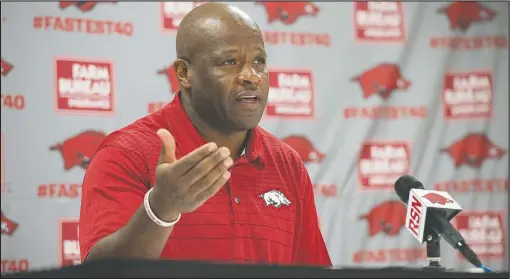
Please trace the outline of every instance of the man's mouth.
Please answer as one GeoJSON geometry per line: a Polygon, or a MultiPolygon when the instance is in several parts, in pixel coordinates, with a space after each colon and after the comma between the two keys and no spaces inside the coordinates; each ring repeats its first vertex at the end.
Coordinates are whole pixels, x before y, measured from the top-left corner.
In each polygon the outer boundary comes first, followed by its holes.
{"type": "Polygon", "coordinates": [[[254,95],[250,96],[249,95],[247,96],[242,96],[237,98],[236,100],[241,103],[246,103],[255,104],[259,102],[260,100],[260,98],[254,95]]]}

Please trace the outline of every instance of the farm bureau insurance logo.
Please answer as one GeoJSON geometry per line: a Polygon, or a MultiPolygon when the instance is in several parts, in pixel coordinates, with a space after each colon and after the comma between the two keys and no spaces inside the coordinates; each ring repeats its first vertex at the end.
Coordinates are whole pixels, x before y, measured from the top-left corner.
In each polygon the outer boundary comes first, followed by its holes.
{"type": "Polygon", "coordinates": [[[357,40],[375,43],[382,42],[405,42],[405,32],[402,2],[353,2],[355,14],[354,18],[355,34],[357,40]]]}
{"type": "Polygon", "coordinates": [[[162,32],[175,32],[178,30],[180,23],[185,16],[189,12],[196,7],[207,2],[161,2],[160,4],[162,25],[162,32]]]}
{"type": "Polygon", "coordinates": [[[401,176],[409,172],[410,164],[410,148],[408,142],[394,141],[389,142],[366,142],[362,144],[360,151],[358,165],[358,176],[359,186],[362,190],[369,189],[392,189],[396,180],[401,176]]]}
{"type": "MultiPolygon", "coordinates": [[[[391,63],[381,63],[366,70],[352,77],[351,81],[357,83],[364,99],[368,100],[375,95],[379,97],[380,101],[387,101],[396,91],[406,91],[412,84],[402,73],[400,68],[397,64],[391,63]]],[[[415,118],[426,118],[428,110],[426,106],[407,106],[385,105],[377,105],[375,106],[351,107],[344,108],[344,118],[348,119],[353,118],[388,119],[415,118]]]]}
{"type": "MultiPolygon", "coordinates": [[[[365,221],[367,225],[367,236],[369,241],[377,237],[394,238],[399,236],[405,224],[406,209],[402,202],[395,200],[388,200],[376,205],[367,212],[359,217],[359,221],[365,221]]],[[[426,259],[426,249],[422,247],[414,248],[391,248],[369,249],[363,249],[356,251],[352,254],[352,261],[357,264],[368,263],[377,263],[384,264],[397,262],[400,263],[410,263],[426,259]]],[[[383,241],[377,240],[377,243],[365,245],[368,247],[374,247],[383,243],[383,241]]]]}
{"type": "MultiPolygon", "coordinates": [[[[456,216],[453,220],[456,228],[480,259],[485,260],[499,260],[504,259],[506,251],[506,242],[503,221],[504,212],[494,211],[463,211],[456,216]]],[[[459,259],[465,259],[460,253],[456,253],[459,259]]]]}
{"type": "Polygon", "coordinates": [[[59,258],[61,267],[80,264],[81,260],[80,256],[79,237],[79,221],[74,219],[61,219],[59,223],[60,223],[59,232],[60,232],[59,253],[60,254],[59,258]]]}
{"type": "Polygon", "coordinates": [[[446,73],[444,77],[443,98],[444,115],[446,119],[484,118],[491,118],[493,114],[493,81],[492,72],[486,71],[484,72],[446,73]]]}
{"type": "Polygon", "coordinates": [[[297,70],[291,69],[285,70],[281,69],[279,70],[274,69],[269,71],[269,82],[270,86],[266,108],[266,115],[270,117],[308,118],[313,119],[315,115],[314,88],[313,75],[311,70],[297,70]]]}
{"type": "MultiPolygon", "coordinates": [[[[508,40],[507,36],[501,35],[478,35],[481,32],[471,32],[477,35],[471,35],[469,31],[472,31],[471,25],[487,25],[492,24],[497,15],[496,11],[481,3],[472,1],[466,2],[455,2],[446,4],[437,10],[437,15],[443,17],[443,22],[449,25],[451,31],[457,33],[457,35],[436,37],[430,37],[430,48],[446,48],[460,50],[477,50],[485,48],[495,48],[504,49],[508,48],[508,40]]],[[[492,30],[488,26],[486,30],[492,30]]]]}
{"type": "MultiPolygon", "coordinates": [[[[268,25],[278,25],[285,27],[293,25],[297,22],[301,21],[305,24],[311,24],[311,17],[316,17],[320,12],[319,6],[315,3],[309,1],[297,2],[288,2],[284,1],[276,2],[266,2],[261,1],[254,3],[264,8],[267,16],[267,21],[268,25]]],[[[272,31],[263,31],[264,41],[266,45],[282,45],[289,44],[295,46],[314,46],[331,47],[331,38],[329,34],[325,33],[320,34],[311,32],[272,31]]]]}
{"type": "Polygon", "coordinates": [[[114,67],[113,62],[84,59],[64,58],[57,58],[55,61],[55,97],[56,111],[60,113],[77,114],[102,115],[111,115],[115,113],[114,67]]]}
{"type": "MultiPolygon", "coordinates": [[[[72,33],[71,32],[92,34],[95,35],[111,35],[132,36],[134,29],[133,24],[130,22],[101,19],[80,18],[74,17],[48,16],[35,16],[33,19],[33,29],[38,30],[64,32],[72,33]]],[[[72,10],[87,14],[93,10],[97,5],[106,6],[105,3],[116,3],[117,1],[104,2],[84,1],[62,1],[58,3],[60,10],[72,10]]]]}

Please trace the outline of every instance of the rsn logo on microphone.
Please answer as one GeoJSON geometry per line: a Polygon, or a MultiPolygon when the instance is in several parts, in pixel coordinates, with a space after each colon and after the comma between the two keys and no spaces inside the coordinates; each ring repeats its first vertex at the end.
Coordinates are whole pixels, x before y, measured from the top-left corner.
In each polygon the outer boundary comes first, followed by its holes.
{"type": "Polygon", "coordinates": [[[450,220],[463,209],[460,206],[448,193],[440,191],[433,191],[421,189],[411,189],[407,207],[406,222],[405,226],[417,240],[422,243],[427,240],[424,238],[426,217],[430,210],[439,210],[445,212],[447,220],[450,220]]]}
{"type": "Polygon", "coordinates": [[[420,241],[423,237],[423,228],[425,227],[420,225],[423,219],[423,223],[426,216],[426,210],[425,210],[423,218],[421,218],[423,204],[418,199],[416,195],[412,194],[408,206],[408,213],[406,217],[406,226],[411,233],[420,241]]]}

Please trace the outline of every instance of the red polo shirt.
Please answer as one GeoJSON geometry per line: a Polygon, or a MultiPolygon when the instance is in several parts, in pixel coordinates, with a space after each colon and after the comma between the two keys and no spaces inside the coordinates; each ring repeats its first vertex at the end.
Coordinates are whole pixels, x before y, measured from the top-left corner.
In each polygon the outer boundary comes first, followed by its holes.
{"type": "MultiPolygon", "coordinates": [[[[234,162],[228,187],[224,187],[194,212],[183,214],[180,221],[176,224],[161,254],[161,258],[184,260],[201,260],[221,262],[322,265],[331,267],[331,262],[319,229],[312,187],[306,168],[296,152],[290,147],[258,126],[253,130],[244,155],[234,162]]],[[[110,134],[100,147],[90,163],[83,181],[79,233],[81,256],[83,260],[97,241],[123,227],[143,202],[144,195],[154,183],[156,165],[162,144],[155,131],[161,128],[168,128],[174,137],[177,145],[176,157],[180,158],[206,143],[195,128],[183,108],[178,93],[174,100],[161,110],[140,119],[130,125],[110,134]]]]}

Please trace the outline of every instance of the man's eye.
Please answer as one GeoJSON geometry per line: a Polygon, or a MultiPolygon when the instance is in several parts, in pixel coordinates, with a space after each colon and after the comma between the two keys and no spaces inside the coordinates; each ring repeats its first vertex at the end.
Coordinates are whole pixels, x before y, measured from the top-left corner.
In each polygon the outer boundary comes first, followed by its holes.
{"type": "Polygon", "coordinates": [[[261,57],[256,59],[255,58],[255,63],[258,64],[264,64],[266,63],[266,59],[261,57]]]}
{"type": "Polygon", "coordinates": [[[225,65],[236,65],[236,60],[234,59],[230,59],[225,61],[222,63],[225,65]]]}

